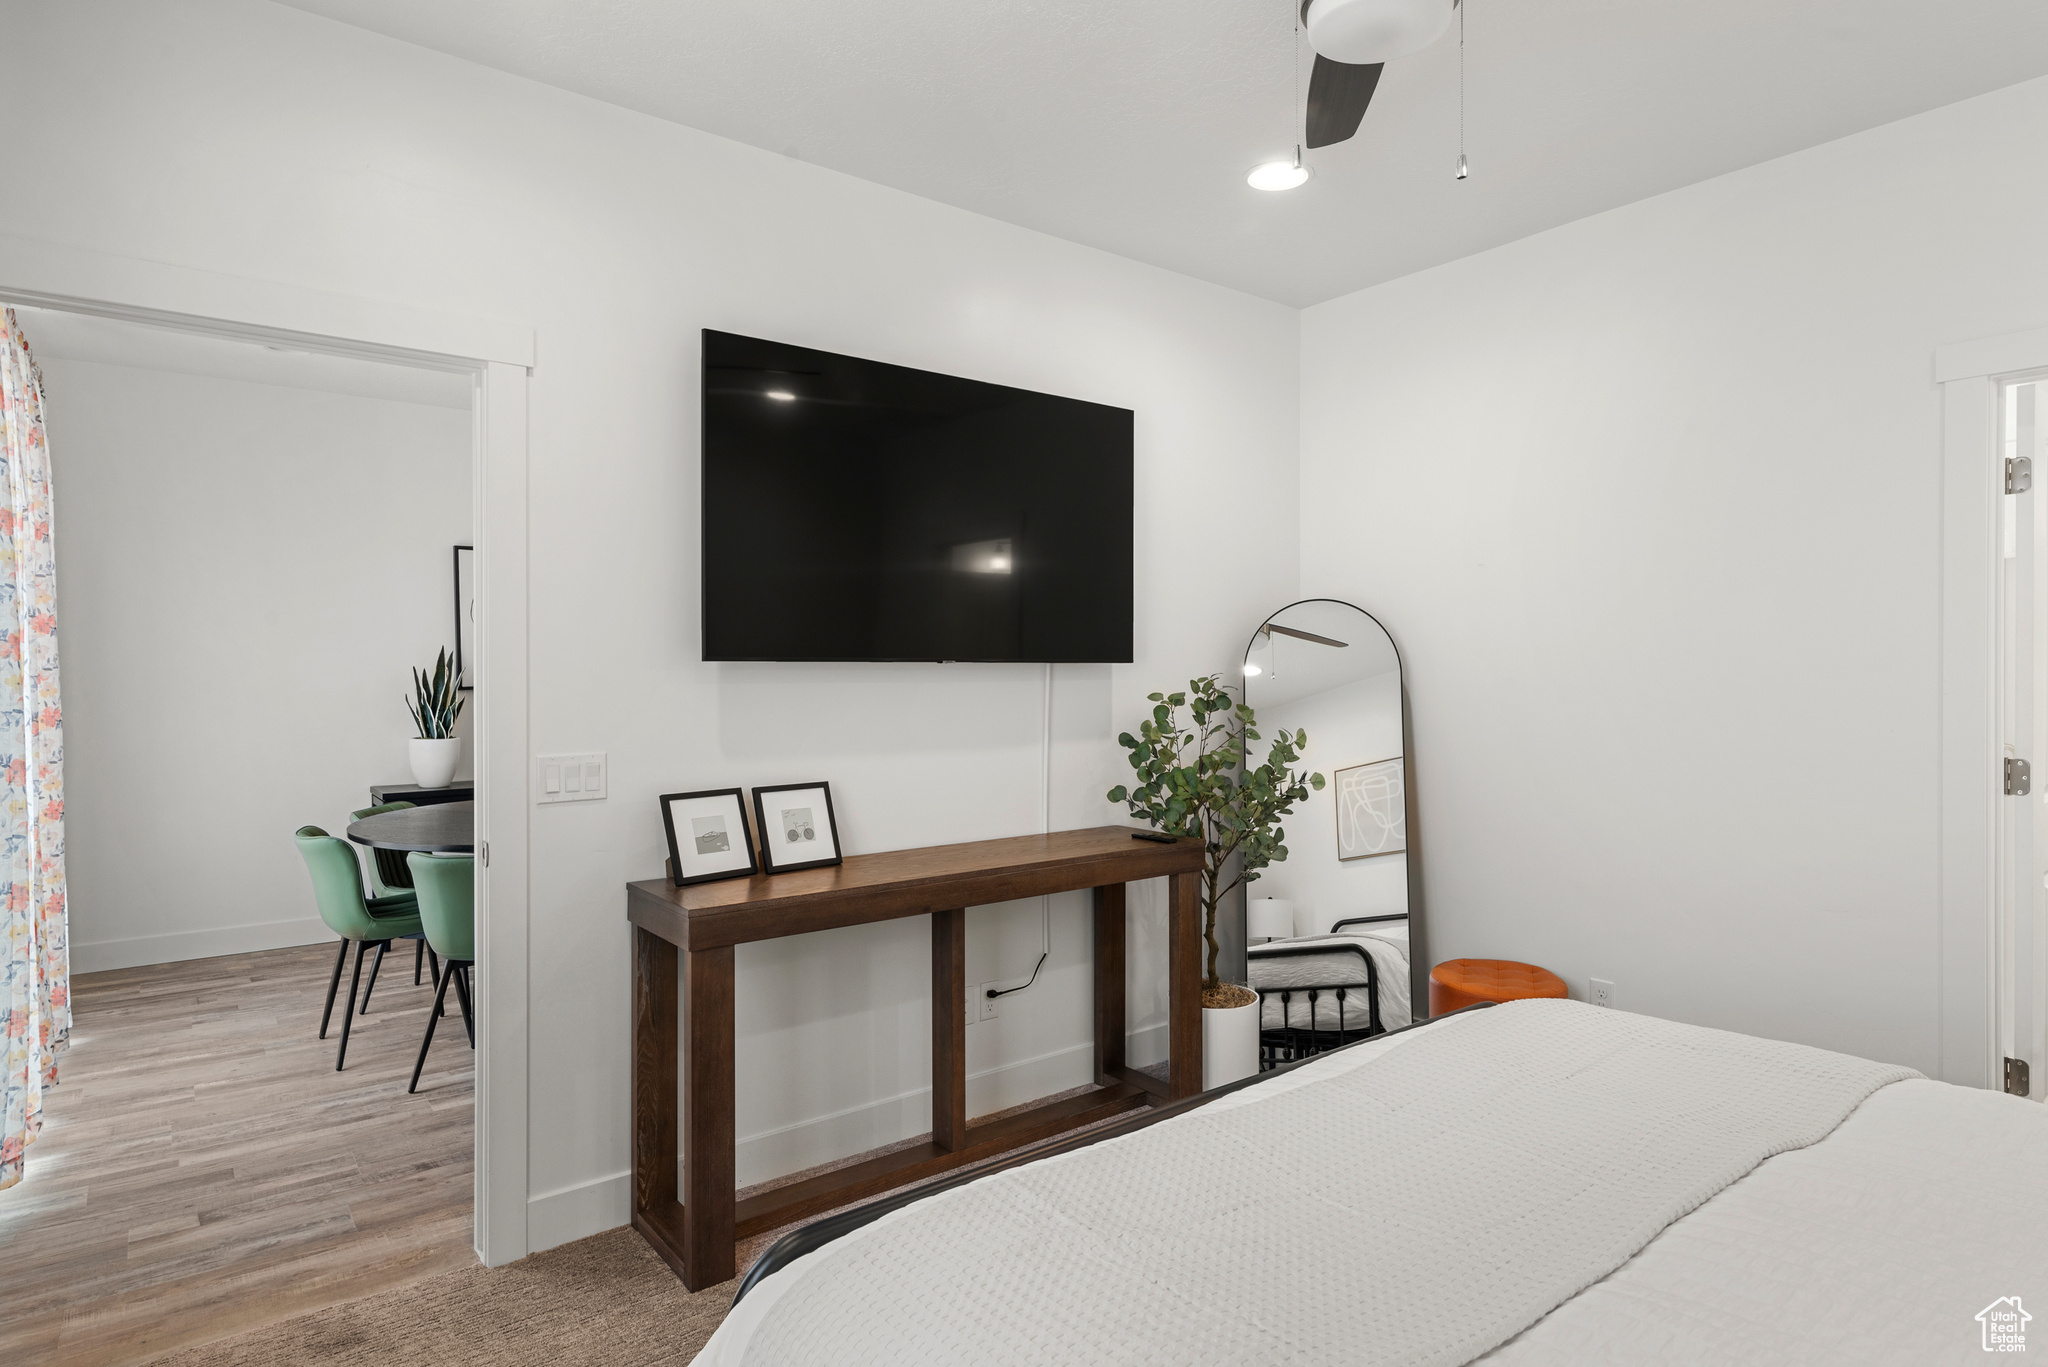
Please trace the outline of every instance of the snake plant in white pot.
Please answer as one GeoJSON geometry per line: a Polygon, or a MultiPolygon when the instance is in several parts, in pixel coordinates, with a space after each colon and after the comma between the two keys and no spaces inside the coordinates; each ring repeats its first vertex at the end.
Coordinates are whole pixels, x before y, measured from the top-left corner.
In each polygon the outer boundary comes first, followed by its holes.
{"type": "Polygon", "coordinates": [[[412,670],[416,694],[406,702],[419,735],[409,742],[409,758],[415,781],[422,788],[446,788],[453,780],[461,750],[461,740],[452,733],[464,704],[452,658],[445,648],[439,652],[431,677],[416,667],[412,670]]]}

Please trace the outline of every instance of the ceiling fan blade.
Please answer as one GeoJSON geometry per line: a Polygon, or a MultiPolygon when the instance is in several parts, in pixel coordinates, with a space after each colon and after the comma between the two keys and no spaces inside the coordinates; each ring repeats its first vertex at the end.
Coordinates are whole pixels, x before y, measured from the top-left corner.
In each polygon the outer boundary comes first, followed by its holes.
{"type": "Polygon", "coordinates": [[[1360,65],[1342,63],[1317,55],[1313,65],[1306,110],[1306,145],[1313,149],[1347,140],[1355,134],[1372,98],[1383,69],[1384,63],[1360,65]]]}
{"type": "Polygon", "coordinates": [[[1260,631],[1270,637],[1274,632],[1330,647],[1347,648],[1348,644],[1328,637],[1269,622],[1261,626],[1260,631]]]}

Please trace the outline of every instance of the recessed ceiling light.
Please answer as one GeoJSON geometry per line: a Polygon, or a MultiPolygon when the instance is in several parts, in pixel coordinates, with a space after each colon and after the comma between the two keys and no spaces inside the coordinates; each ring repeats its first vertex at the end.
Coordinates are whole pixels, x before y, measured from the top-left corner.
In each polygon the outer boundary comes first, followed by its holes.
{"type": "Polygon", "coordinates": [[[791,391],[777,389],[765,391],[765,396],[773,400],[788,402],[793,401],[796,397],[791,391]]]}
{"type": "Polygon", "coordinates": [[[1247,183],[1254,188],[1266,191],[1280,191],[1298,187],[1310,179],[1313,170],[1301,163],[1298,156],[1292,161],[1283,160],[1264,163],[1253,168],[1247,175],[1247,183]]]}

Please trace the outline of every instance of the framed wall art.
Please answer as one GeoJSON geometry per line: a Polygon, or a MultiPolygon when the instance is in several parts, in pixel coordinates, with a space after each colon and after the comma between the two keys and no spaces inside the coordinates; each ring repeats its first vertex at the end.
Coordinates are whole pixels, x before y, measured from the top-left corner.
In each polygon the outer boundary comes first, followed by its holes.
{"type": "Polygon", "coordinates": [[[753,796],[757,829],[768,871],[775,873],[840,864],[841,860],[829,784],[820,782],[754,788],[753,796]]]}
{"type": "Polygon", "coordinates": [[[455,658],[459,689],[473,689],[477,672],[474,650],[474,547],[467,545],[457,545],[453,547],[454,557],[455,629],[455,658]]]}
{"type": "Polygon", "coordinates": [[[1338,852],[1340,862],[1405,851],[1405,794],[1403,756],[1338,769],[1333,772],[1338,852]]]}
{"type": "Polygon", "coordinates": [[[671,880],[677,886],[751,875],[760,872],[747,828],[741,788],[662,795],[659,799],[670,853],[671,880]]]}

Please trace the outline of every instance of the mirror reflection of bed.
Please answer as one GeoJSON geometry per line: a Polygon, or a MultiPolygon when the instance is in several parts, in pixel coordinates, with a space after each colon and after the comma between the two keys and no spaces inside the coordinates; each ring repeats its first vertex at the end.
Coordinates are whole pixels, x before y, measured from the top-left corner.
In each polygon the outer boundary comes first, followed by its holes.
{"type": "Polygon", "coordinates": [[[1262,622],[1247,648],[1243,666],[1244,695],[1265,738],[1285,730],[1308,732],[1302,763],[1327,782],[1283,822],[1288,858],[1267,868],[1247,889],[1247,966],[1249,983],[1261,996],[1261,1070],[1410,1024],[1416,1018],[1407,865],[1407,790],[1399,655],[1389,635],[1371,615],[1348,603],[1320,598],[1290,605],[1262,622]]]}

